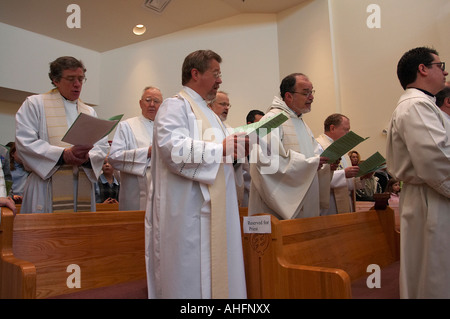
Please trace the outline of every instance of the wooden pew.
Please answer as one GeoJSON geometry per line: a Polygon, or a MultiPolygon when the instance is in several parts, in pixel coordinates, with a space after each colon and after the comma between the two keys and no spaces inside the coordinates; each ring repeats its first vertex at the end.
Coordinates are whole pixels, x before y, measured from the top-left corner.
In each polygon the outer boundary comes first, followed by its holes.
{"type": "MultiPolygon", "coordinates": [[[[247,294],[249,299],[294,298],[312,298],[316,299],[329,298],[358,298],[352,289],[356,283],[367,291],[366,279],[369,275],[367,267],[372,264],[380,265],[382,285],[388,284],[383,279],[383,269],[391,268],[398,281],[399,241],[399,234],[395,229],[394,212],[389,207],[384,209],[291,220],[279,220],[271,216],[272,234],[243,234],[243,246],[247,285],[247,294]]],[[[398,291],[398,287],[394,287],[394,292],[398,291]]]]}
{"type": "MultiPolygon", "coordinates": [[[[104,203],[97,203],[96,206],[96,211],[118,211],[119,209],[119,204],[117,203],[106,204],[104,203]]],[[[16,209],[17,213],[20,213],[21,209],[21,204],[16,204],[16,209]]]]}
{"type": "MultiPolygon", "coordinates": [[[[105,287],[128,284],[141,282],[141,290],[145,290],[145,280],[146,276],[145,263],[144,230],[144,211],[116,211],[40,214],[18,214],[14,216],[10,209],[2,208],[0,231],[0,249],[1,253],[0,268],[1,280],[0,298],[51,298],[68,296],[77,292],[82,299],[82,293],[105,287]],[[68,281],[73,281],[74,271],[67,266],[78,264],[81,288],[68,288],[68,281]]],[[[141,291],[145,298],[146,291],[141,291]]]]}

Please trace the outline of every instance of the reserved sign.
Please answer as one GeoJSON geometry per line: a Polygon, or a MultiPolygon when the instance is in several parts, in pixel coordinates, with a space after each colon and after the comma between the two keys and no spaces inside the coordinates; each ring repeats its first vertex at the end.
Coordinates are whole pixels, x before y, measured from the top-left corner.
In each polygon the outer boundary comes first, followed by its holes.
{"type": "Polygon", "coordinates": [[[252,216],[244,217],[243,222],[243,229],[244,233],[271,233],[271,215],[265,215],[261,216],[252,216]]]}

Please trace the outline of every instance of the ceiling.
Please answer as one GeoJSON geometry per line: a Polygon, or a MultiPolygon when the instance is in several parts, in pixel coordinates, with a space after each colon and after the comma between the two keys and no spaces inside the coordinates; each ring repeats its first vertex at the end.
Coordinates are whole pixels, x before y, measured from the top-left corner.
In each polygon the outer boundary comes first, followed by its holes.
{"type": "MultiPolygon", "coordinates": [[[[295,6],[307,0],[171,0],[167,5],[162,13],[157,13],[144,6],[146,0],[4,0],[0,0],[0,22],[99,52],[103,52],[203,24],[245,13],[277,13],[295,6]],[[67,9],[69,5],[75,3],[79,6],[80,28],[68,28],[67,19],[71,20],[77,12],[67,9]],[[144,35],[138,36],[132,33],[132,29],[137,24],[144,24],[147,30],[144,35]]],[[[157,3],[163,0],[153,0],[157,3]]]]}

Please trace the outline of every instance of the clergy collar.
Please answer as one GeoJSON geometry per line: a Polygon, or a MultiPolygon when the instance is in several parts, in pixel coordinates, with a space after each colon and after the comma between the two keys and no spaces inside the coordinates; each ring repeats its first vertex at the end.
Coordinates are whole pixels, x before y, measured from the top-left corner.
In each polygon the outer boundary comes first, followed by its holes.
{"type": "Polygon", "coordinates": [[[77,100],[71,101],[73,100],[70,100],[65,97],[59,92],[59,93],[63,99],[65,101],[73,104],[77,104],[77,100]]]}
{"type": "Polygon", "coordinates": [[[434,98],[436,96],[427,91],[423,89],[414,87],[409,87],[407,88],[416,89],[422,92],[427,95],[429,95],[429,96],[434,98]]]}

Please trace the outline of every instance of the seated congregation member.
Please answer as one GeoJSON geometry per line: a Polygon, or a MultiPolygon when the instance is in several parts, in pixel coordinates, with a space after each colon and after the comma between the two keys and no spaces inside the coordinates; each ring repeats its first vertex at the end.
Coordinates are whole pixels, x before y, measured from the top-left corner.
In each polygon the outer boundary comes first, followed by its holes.
{"type": "Polygon", "coordinates": [[[30,96],[24,102],[16,114],[16,147],[24,164],[31,172],[25,183],[21,213],[48,213],[60,211],[95,211],[95,190],[93,186],[98,179],[109,145],[106,137],[102,139],[93,145],[72,145],[62,142],[62,138],[66,132],[81,112],[97,117],[95,110],[81,101],[80,96],[83,85],[86,80],[86,69],[82,62],[72,57],[59,57],[50,64],[49,77],[55,88],[48,93],[30,96]],[[76,198],[73,192],[77,190],[76,198]]]}
{"type": "Polygon", "coordinates": [[[189,54],[185,59],[182,66],[182,90],[174,97],[166,99],[161,106],[155,120],[155,125],[151,169],[152,181],[146,213],[146,253],[148,288],[149,298],[246,298],[246,287],[238,205],[233,167],[233,160],[247,156],[248,150],[244,145],[248,140],[242,133],[229,135],[223,124],[205,102],[214,98],[222,82],[220,65],[222,58],[216,53],[210,50],[199,50],[189,54]]]}
{"type": "Polygon", "coordinates": [[[283,78],[280,87],[281,98],[275,97],[270,108],[263,119],[274,116],[281,112],[288,115],[289,119],[262,139],[270,152],[270,156],[264,155],[265,146],[258,147],[257,160],[253,159],[253,151],[250,158],[250,167],[251,181],[249,205],[249,215],[263,213],[272,214],[280,219],[288,219],[319,216],[321,208],[328,208],[329,204],[331,172],[330,165],[326,164],[328,158],[320,157],[322,149],[315,139],[311,131],[301,116],[311,111],[311,107],[314,97],[313,85],[306,75],[299,73],[295,73],[283,78]]]}
{"type": "Polygon", "coordinates": [[[9,148],[4,146],[0,144],[0,159],[3,178],[4,178],[5,194],[0,193],[0,196],[10,196],[10,192],[9,188],[12,183],[12,177],[10,169],[10,153],[9,148]]]}
{"type": "Polygon", "coordinates": [[[402,188],[400,200],[400,297],[414,299],[437,298],[450,298],[450,222],[450,123],[445,119],[445,115],[435,103],[435,95],[445,87],[445,81],[448,73],[436,50],[425,47],[418,47],[405,52],[397,64],[397,75],[404,92],[400,98],[392,115],[388,129],[386,152],[387,169],[392,177],[402,181],[402,188]]]}
{"type": "Polygon", "coordinates": [[[106,157],[102,169],[102,173],[99,178],[96,184],[96,203],[118,203],[119,197],[120,185],[114,174],[115,170],[109,163],[106,157]]]}
{"type": "Polygon", "coordinates": [[[399,197],[401,190],[400,181],[394,178],[391,178],[388,182],[386,189],[386,192],[390,194],[390,197],[388,201],[389,205],[389,206],[398,207],[399,203],[399,197]]]}
{"type": "Polygon", "coordinates": [[[136,117],[130,118],[119,123],[112,143],[109,157],[109,161],[116,170],[120,171],[121,181],[121,189],[119,195],[119,210],[145,210],[148,192],[151,176],[150,176],[153,130],[155,117],[163,99],[161,90],[155,87],[149,86],[144,88],[139,103],[141,110],[141,114],[136,117]]]}
{"type": "Polygon", "coordinates": [[[15,203],[20,204],[23,198],[23,192],[26,181],[28,177],[29,173],[23,165],[23,163],[18,154],[15,146],[15,142],[9,142],[6,146],[10,148],[10,169],[12,177],[12,182],[11,195],[15,202],[15,203]]]}
{"type": "MultiPolygon", "coordinates": [[[[321,210],[321,215],[329,215],[339,213],[351,212],[354,211],[353,198],[352,192],[354,189],[354,179],[357,175],[359,171],[359,166],[352,166],[349,160],[346,156],[342,156],[339,163],[337,170],[334,171],[330,187],[330,207],[321,210]]],[[[338,139],[346,134],[350,131],[350,121],[348,117],[341,114],[336,113],[327,117],[324,122],[324,133],[317,138],[317,142],[325,149],[338,139]]]]}
{"type": "MultiPolygon", "coordinates": [[[[355,179],[355,197],[356,201],[374,201],[373,195],[379,193],[383,192],[381,187],[376,176],[375,177],[373,172],[355,179]]],[[[353,150],[348,153],[352,166],[358,166],[362,162],[360,154],[355,150],[353,150]]]]}

